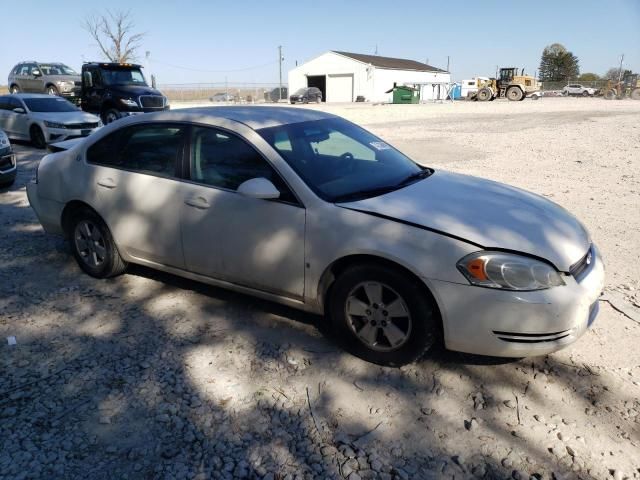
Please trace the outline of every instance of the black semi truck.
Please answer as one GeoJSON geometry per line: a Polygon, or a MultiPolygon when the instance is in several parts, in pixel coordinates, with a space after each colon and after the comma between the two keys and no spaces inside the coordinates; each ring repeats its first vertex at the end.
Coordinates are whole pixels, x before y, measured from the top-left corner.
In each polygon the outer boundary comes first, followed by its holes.
{"type": "Polygon", "coordinates": [[[82,110],[96,114],[100,116],[105,125],[125,116],[157,111],[168,110],[169,106],[167,98],[153,86],[148,85],[143,74],[141,65],[126,63],[114,63],[91,62],[83,64],[81,73],[82,85],[80,102],[82,110]]]}

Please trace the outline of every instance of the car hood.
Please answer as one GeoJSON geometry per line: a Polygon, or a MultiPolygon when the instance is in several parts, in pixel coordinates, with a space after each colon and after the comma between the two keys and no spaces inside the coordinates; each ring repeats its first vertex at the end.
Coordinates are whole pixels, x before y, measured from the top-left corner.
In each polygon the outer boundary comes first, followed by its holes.
{"type": "Polygon", "coordinates": [[[30,112],[31,118],[66,124],[77,123],[96,123],[100,120],[99,117],[89,113],[81,111],[76,111],[72,112],[30,112]]]}
{"type": "Polygon", "coordinates": [[[543,258],[554,264],[559,270],[568,272],[571,266],[584,256],[590,245],[589,234],[577,219],[562,207],[538,195],[503,184],[475,177],[440,171],[436,171],[433,175],[406,187],[380,196],[353,202],[338,204],[340,206],[420,226],[462,239],[486,249],[501,249],[520,252],[543,258]]]}

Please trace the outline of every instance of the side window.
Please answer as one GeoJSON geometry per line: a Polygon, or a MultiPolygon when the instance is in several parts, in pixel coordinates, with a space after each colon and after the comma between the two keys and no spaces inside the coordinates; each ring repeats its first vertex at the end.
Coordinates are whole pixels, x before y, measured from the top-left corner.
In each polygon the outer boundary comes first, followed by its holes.
{"type": "Polygon", "coordinates": [[[175,176],[177,162],[182,149],[185,130],[183,126],[163,125],[146,125],[144,126],[134,126],[115,132],[92,145],[87,152],[87,161],[91,163],[161,176],[171,177],[175,176]]]}
{"type": "Polygon", "coordinates": [[[19,69],[18,74],[19,75],[24,76],[29,75],[30,67],[30,65],[28,64],[22,64],[19,69]]]}
{"type": "Polygon", "coordinates": [[[191,145],[191,180],[211,186],[232,190],[236,190],[244,181],[254,178],[263,177],[271,181],[280,192],[280,199],[292,203],[297,203],[293,194],[279,175],[256,150],[243,140],[233,134],[211,128],[195,127],[192,134],[191,145]]]}
{"type": "Polygon", "coordinates": [[[6,109],[8,110],[12,110],[16,108],[21,108],[25,109],[21,101],[16,98],[9,97],[7,100],[8,105],[6,109]]]}

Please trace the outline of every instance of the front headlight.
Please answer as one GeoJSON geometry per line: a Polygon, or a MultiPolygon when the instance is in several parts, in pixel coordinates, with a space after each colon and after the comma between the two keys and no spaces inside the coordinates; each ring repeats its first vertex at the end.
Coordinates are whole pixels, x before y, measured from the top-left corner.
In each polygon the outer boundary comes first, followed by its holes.
{"type": "Polygon", "coordinates": [[[457,267],[472,285],[507,290],[525,291],[545,289],[565,284],[559,272],[550,265],[541,261],[521,255],[499,252],[476,252],[465,257],[458,262],[457,267]]]}
{"type": "Polygon", "coordinates": [[[121,102],[125,105],[132,107],[137,107],[138,105],[136,101],[131,99],[120,99],[121,102]]]}
{"type": "Polygon", "coordinates": [[[65,125],[60,123],[48,121],[45,120],[44,123],[46,127],[52,128],[65,129],[66,127],[65,125]]]}

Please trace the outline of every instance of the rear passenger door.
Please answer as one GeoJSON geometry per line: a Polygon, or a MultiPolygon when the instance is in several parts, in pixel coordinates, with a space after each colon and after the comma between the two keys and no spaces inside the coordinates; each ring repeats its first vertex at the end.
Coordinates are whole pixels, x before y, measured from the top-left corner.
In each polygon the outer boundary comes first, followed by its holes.
{"type": "Polygon", "coordinates": [[[186,126],[177,124],[155,123],[125,127],[100,140],[87,149],[86,159],[91,175],[94,207],[106,222],[118,246],[131,256],[154,263],[180,268],[184,267],[182,248],[180,238],[181,182],[178,178],[184,147],[186,126]]]}

